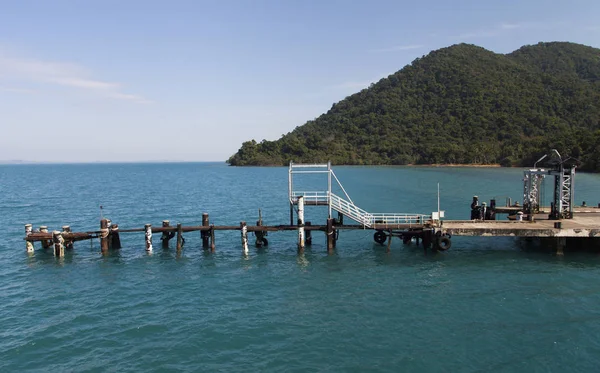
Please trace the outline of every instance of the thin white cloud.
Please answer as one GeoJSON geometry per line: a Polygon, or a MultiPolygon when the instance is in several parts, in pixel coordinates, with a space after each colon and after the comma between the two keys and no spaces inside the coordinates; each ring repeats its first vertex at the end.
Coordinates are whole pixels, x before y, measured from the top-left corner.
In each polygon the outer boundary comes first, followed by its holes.
{"type": "Polygon", "coordinates": [[[409,50],[420,49],[424,47],[423,45],[400,45],[398,46],[394,46],[385,48],[377,49],[370,50],[370,52],[377,53],[390,52],[405,51],[409,50]]]}
{"type": "Polygon", "coordinates": [[[37,93],[37,91],[35,90],[23,88],[4,87],[0,87],[0,91],[8,92],[12,93],[16,93],[29,94],[37,93]]]}
{"type": "MultiPolygon", "coordinates": [[[[122,92],[121,84],[113,82],[109,82],[91,78],[91,73],[86,69],[78,65],[45,61],[39,60],[27,59],[8,55],[0,50],[0,82],[3,80],[10,80],[12,86],[16,82],[20,82],[24,84],[47,84],[83,90],[111,99],[122,100],[144,104],[152,102],[141,96],[122,92]]],[[[10,88],[14,92],[21,88],[10,88]]]]}

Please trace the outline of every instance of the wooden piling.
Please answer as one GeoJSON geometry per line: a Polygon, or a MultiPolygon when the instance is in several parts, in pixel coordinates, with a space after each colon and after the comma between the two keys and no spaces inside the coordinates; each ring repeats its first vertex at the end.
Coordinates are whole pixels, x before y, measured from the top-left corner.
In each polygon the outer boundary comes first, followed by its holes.
{"type": "Polygon", "coordinates": [[[153,249],[152,244],[152,231],[151,224],[145,224],[144,228],[145,230],[145,243],[146,251],[148,252],[152,252],[153,249]]]}
{"type": "Polygon", "coordinates": [[[100,238],[101,250],[103,252],[107,252],[109,248],[109,244],[108,237],[109,233],[108,224],[108,219],[103,218],[100,222],[100,232],[101,232],[99,236],[100,238]]]}
{"type": "MultiPolygon", "coordinates": [[[[312,230],[308,229],[305,232],[305,245],[307,246],[311,246],[312,244],[312,230]]],[[[311,226],[311,222],[306,222],[305,225],[306,227],[310,227],[311,226]]]]}
{"type": "Polygon", "coordinates": [[[245,221],[242,221],[240,224],[241,235],[241,239],[243,254],[246,255],[248,254],[248,246],[247,229],[247,225],[245,221]]]}
{"type": "MultiPolygon", "coordinates": [[[[25,224],[25,232],[26,238],[33,233],[33,228],[32,224],[25,224]]],[[[26,242],[26,251],[29,253],[33,253],[34,251],[34,247],[33,242],[27,241],[26,242]]]]}
{"type": "Polygon", "coordinates": [[[181,223],[178,223],[177,226],[177,241],[176,250],[179,251],[182,249],[183,245],[182,227],[181,223]]]}
{"type": "MultiPolygon", "coordinates": [[[[262,231],[258,230],[259,231],[255,231],[255,238],[256,236],[255,247],[260,248],[267,245],[267,243],[264,237],[266,232],[262,231]]],[[[256,223],[256,227],[260,227],[263,225],[262,214],[260,208],[259,210],[259,218],[256,223]]]]}
{"type": "Polygon", "coordinates": [[[386,251],[387,252],[389,253],[391,250],[391,246],[392,236],[393,238],[392,233],[392,232],[393,231],[389,230],[388,235],[388,242],[387,246],[386,251]]]}
{"type": "Polygon", "coordinates": [[[210,226],[210,244],[211,252],[215,253],[215,231],[214,226],[212,223],[210,226]]]}
{"type": "Polygon", "coordinates": [[[327,222],[326,234],[327,238],[327,249],[329,253],[332,253],[335,246],[335,236],[334,223],[334,219],[328,217],[327,222]]]}
{"type": "MultiPolygon", "coordinates": [[[[210,232],[208,231],[204,231],[204,229],[201,233],[202,247],[206,250],[209,246],[209,240],[210,232]]],[[[205,226],[209,226],[209,214],[207,213],[203,213],[202,216],[202,226],[207,227],[205,226]]]]}
{"type": "MultiPolygon", "coordinates": [[[[43,250],[44,249],[46,249],[50,247],[52,243],[52,241],[50,240],[42,240],[41,242],[43,250]]],[[[40,226],[39,231],[40,229],[40,233],[49,233],[48,228],[47,226],[40,226]]]]}
{"type": "Polygon", "coordinates": [[[304,217],[304,196],[299,196],[297,201],[298,211],[298,222],[297,220],[298,228],[298,252],[300,253],[304,251],[305,244],[305,240],[304,217]]]}
{"type": "Polygon", "coordinates": [[[121,249],[121,245],[118,224],[113,224],[110,226],[111,246],[114,249],[121,249]]]}
{"type": "MultiPolygon", "coordinates": [[[[73,241],[71,240],[65,240],[65,249],[70,250],[74,249],[73,248],[73,241]]],[[[62,226],[62,232],[65,233],[71,233],[71,229],[70,226],[66,225],[64,226],[62,226]]]]}
{"type": "Polygon", "coordinates": [[[111,230],[112,222],[111,220],[107,218],[107,228],[108,232],[107,239],[108,249],[111,250],[112,248],[112,241],[111,230]]]}
{"type": "Polygon", "coordinates": [[[54,244],[54,256],[63,257],[64,255],[64,239],[62,236],[60,231],[53,231],[52,235],[52,239],[54,244]]]}
{"type": "MultiPolygon", "coordinates": [[[[161,245],[163,249],[167,249],[169,246],[169,241],[171,237],[170,234],[170,232],[164,231],[166,232],[162,232],[161,239],[162,244],[161,245]]],[[[162,227],[169,227],[170,225],[170,221],[168,220],[163,220],[162,223],[162,227]]]]}

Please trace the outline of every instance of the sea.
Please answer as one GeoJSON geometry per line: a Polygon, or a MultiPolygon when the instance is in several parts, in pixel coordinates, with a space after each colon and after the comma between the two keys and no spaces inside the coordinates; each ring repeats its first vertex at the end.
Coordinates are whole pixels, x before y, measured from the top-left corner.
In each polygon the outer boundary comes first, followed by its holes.
{"type": "MultiPolygon", "coordinates": [[[[76,242],[74,249],[59,259],[36,243],[34,254],[27,254],[24,239],[24,224],[46,225],[53,231],[70,224],[72,231],[96,231],[103,216],[125,229],[160,225],[164,219],[185,225],[199,225],[205,211],[215,225],[254,224],[260,213],[266,225],[289,224],[288,167],[230,167],[222,163],[134,163],[124,164],[0,165],[0,372],[596,372],[600,364],[600,256],[591,252],[567,252],[561,257],[540,246],[509,237],[453,237],[451,250],[433,253],[395,238],[390,251],[373,241],[373,230],[341,231],[335,252],[327,254],[325,234],[313,232],[313,245],[298,255],[296,232],[269,232],[267,247],[255,248],[251,235],[249,255],[243,255],[239,231],[216,231],[216,252],[203,251],[199,232],[184,233],[185,245],[182,251],[160,248],[159,235],[154,235],[154,252],[146,253],[143,233],[121,233],[122,249],[102,255],[98,240],[76,242]]],[[[447,219],[469,219],[472,196],[503,204],[508,197],[522,201],[523,171],[515,168],[420,167],[375,167],[339,166],[333,171],[355,204],[370,212],[430,213],[438,210],[438,201],[447,219]]],[[[600,200],[600,174],[576,174],[575,202],[596,205],[600,200]]],[[[294,188],[327,190],[327,179],[317,175],[294,175],[294,188]]],[[[327,208],[306,206],[306,219],[314,224],[326,224],[327,208]]],[[[544,190],[546,200],[552,196],[551,180],[544,190]]]]}

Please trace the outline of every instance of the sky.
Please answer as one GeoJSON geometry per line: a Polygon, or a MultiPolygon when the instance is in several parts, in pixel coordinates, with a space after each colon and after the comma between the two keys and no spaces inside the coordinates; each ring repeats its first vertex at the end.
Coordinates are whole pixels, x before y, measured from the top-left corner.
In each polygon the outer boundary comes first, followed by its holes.
{"type": "Polygon", "coordinates": [[[546,1],[538,0],[470,1],[426,0],[416,1],[388,0],[353,1],[329,0],[171,0],[167,1],[141,0],[0,0],[0,161],[18,160],[45,162],[225,161],[247,140],[274,140],[326,112],[334,103],[395,72],[430,51],[462,42],[478,45],[498,53],[508,53],[524,45],[552,41],[569,41],[600,48],[600,0],[546,1]]]}

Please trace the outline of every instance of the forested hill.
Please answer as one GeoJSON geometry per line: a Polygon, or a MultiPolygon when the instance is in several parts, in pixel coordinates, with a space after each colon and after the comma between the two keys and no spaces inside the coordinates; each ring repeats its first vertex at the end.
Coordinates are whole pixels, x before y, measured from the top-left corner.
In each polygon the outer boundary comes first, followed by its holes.
{"type": "Polygon", "coordinates": [[[434,51],[365,89],[337,103],[326,113],[274,141],[247,141],[227,162],[232,165],[285,165],[291,160],[298,162],[324,162],[331,160],[333,164],[478,164],[531,165],[541,155],[555,147],[560,153],[577,157],[584,162],[582,168],[600,172],[600,49],[564,42],[552,42],[523,47],[509,54],[497,54],[473,45],[461,44],[434,51]]]}

